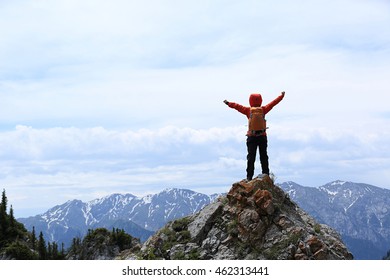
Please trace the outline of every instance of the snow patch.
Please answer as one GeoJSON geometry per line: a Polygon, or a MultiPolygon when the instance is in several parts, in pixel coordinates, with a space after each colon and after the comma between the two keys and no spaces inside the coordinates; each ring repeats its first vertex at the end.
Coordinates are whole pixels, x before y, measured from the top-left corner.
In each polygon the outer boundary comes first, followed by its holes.
{"type": "Polygon", "coordinates": [[[345,207],[344,206],[344,211],[346,214],[349,209],[350,208],[357,202],[355,201],[358,201],[361,196],[357,197],[349,206],[345,207]]]}
{"type": "Polygon", "coordinates": [[[341,185],[339,186],[341,186],[345,184],[346,182],[347,184],[347,182],[339,180],[336,181],[332,183],[331,182],[331,186],[341,185]]]}
{"type": "Polygon", "coordinates": [[[329,195],[332,196],[336,196],[338,193],[338,191],[332,191],[326,188],[322,187],[319,188],[319,189],[325,192],[329,195]]]}

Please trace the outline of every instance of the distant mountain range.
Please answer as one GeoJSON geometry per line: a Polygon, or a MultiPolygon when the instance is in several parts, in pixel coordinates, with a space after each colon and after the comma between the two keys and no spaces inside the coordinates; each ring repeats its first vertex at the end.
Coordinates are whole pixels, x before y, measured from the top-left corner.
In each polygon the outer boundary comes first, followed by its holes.
{"type": "Polygon", "coordinates": [[[53,207],[43,214],[32,217],[18,219],[30,231],[34,225],[36,233],[42,231],[46,240],[50,242],[55,241],[59,244],[64,243],[66,248],[70,246],[73,238],[78,237],[82,238],[87,232],[90,229],[101,227],[109,229],[116,228],[122,228],[131,235],[144,241],[158,229],[162,227],[169,221],[197,212],[210,203],[218,196],[216,195],[207,195],[184,189],[172,189],[172,188],[153,195],[148,195],[144,197],[137,197],[131,194],[114,194],[85,203],[79,200],[72,200],[58,206],[53,207]]]}
{"type": "Polygon", "coordinates": [[[289,194],[290,198],[298,204],[303,209],[315,218],[318,222],[326,224],[337,230],[341,235],[343,240],[356,259],[380,259],[385,256],[390,247],[390,190],[381,188],[366,184],[341,181],[335,181],[316,188],[302,186],[293,182],[287,182],[280,185],[283,190],[289,194]]]}
{"type": "MultiPolygon", "coordinates": [[[[137,197],[131,194],[115,194],[85,203],[79,200],[73,200],[52,208],[43,214],[32,217],[19,219],[30,231],[34,225],[36,233],[42,231],[47,241],[55,241],[59,244],[64,243],[67,248],[74,237],[83,237],[90,228],[104,227],[109,229],[116,228],[122,228],[131,235],[144,241],[156,231],[168,222],[197,212],[217,198],[218,194],[211,196],[184,189],[167,189],[159,193],[142,197],[137,197]]],[[[335,181],[320,187],[305,187],[293,182],[286,182],[279,185],[300,207],[312,216],[320,223],[326,224],[337,230],[341,235],[343,240],[356,259],[382,259],[390,248],[390,190],[379,188],[371,185],[340,181],[335,181]]]]}

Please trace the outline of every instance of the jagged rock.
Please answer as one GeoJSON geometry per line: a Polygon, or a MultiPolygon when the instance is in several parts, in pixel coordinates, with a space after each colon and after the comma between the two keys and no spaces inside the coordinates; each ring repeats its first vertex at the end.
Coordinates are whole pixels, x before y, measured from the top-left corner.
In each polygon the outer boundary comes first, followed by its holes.
{"type": "Polygon", "coordinates": [[[319,224],[293,202],[289,198],[283,190],[274,184],[267,175],[262,179],[256,179],[249,182],[242,181],[234,184],[226,196],[222,196],[215,202],[207,206],[196,214],[169,223],[142,245],[141,258],[148,259],[297,259],[301,260],[310,259],[316,260],[331,259],[352,259],[353,257],[341,240],[337,232],[327,226],[319,224]]]}
{"type": "Polygon", "coordinates": [[[214,203],[208,205],[197,215],[197,219],[193,220],[188,226],[188,229],[192,238],[195,239],[202,239],[203,235],[208,232],[210,227],[211,227],[211,223],[213,220],[219,213],[221,209],[222,204],[218,201],[214,203]]]}

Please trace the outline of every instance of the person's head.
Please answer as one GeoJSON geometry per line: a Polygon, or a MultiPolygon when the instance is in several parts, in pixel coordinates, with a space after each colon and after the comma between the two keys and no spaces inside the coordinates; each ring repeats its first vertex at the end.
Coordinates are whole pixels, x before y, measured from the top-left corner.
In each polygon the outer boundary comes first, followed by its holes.
{"type": "Polygon", "coordinates": [[[262,98],[261,94],[255,93],[254,93],[250,95],[249,99],[249,103],[251,107],[260,107],[262,104],[262,98]]]}

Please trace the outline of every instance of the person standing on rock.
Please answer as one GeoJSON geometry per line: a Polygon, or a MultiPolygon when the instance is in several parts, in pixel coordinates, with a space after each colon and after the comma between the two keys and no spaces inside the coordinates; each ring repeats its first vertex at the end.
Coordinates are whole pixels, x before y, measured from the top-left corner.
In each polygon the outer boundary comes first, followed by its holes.
{"type": "Polygon", "coordinates": [[[247,180],[249,181],[253,179],[255,165],[257,147],[259,150],[260,160],[263,174],[269,175],[269,164],[267,150],[268,141],[267,140],[265,115],[284,98],[285,92],[283,91],[278,97],[265,106],[262,106],[262,94],[254,93],[250,95],[249,100],[250,108],[230,101],[224,100],[225,104],[234,109],[247,116],[248,120],[248,124],[247,141],[246,140],[248,154],[247,155],[247,180]]]}

